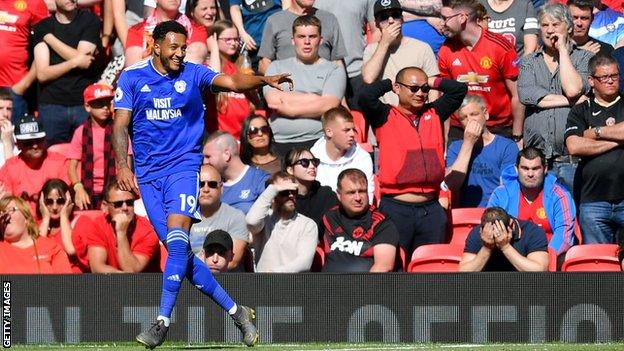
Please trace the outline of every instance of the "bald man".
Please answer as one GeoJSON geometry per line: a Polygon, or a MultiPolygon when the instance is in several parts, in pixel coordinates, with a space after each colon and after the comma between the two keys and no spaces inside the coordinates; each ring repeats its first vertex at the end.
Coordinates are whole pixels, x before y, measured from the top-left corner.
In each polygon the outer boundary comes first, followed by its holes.
{"type": "Polygon", "coordinates": [[[221,131],[216,131],[206,138],[203,149],[204,163],[213,166],[219,173],[224,181],[221,201],[241,211],[246,214],[260,194],[265,190],[266,186],[265,184],[269,177],[268,173],[258,168],[244,164],[241,160],[239,154],[237,141],[231,134],[221,131]]]}

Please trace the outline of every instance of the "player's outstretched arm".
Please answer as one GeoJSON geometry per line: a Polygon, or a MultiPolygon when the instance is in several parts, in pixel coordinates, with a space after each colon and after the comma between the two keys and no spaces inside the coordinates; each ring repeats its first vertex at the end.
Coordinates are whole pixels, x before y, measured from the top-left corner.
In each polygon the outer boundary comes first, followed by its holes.
{"type": "Polygon", "coordinates": [[[267,76],[257,76],[240,74],[230,75],[225,75],[223,74],[216,77],[213,81],[213,91],[226,91],[243,92],[258,88],[264,85],[268,85],[280,90],[284,90],[281,86],[282,83],[288,83],[289,90],[293,90],[293,83],[288,72],[282,74],[267,76]]]}
{"type": "Polygon", "coordinates": [[[113,128],[113,147],[115,154],[117,171],[116,176],[120,189],[126,191],[131,191],[138,195],[138,187],[137,187],[134,175],[128,164],[128,128],[131,118],[131,111],[125,110],[116,110],[113,128]]]}

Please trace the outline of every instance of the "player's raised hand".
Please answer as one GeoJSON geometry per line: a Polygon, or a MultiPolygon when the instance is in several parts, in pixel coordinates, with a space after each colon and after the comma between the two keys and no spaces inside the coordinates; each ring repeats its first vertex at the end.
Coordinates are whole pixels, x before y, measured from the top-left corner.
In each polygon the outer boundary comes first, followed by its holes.
{"type": "Polygon", "coordinates": [[[137,181],[135,175],[128,167],[124,167],[117,170],[116,176],[120,189],[124,191],[128,191],[132,192],[137,195],[139,194],[137,181]]]}
{"type": "Polygon", "coordinates": [[[284,83],[288,83],[289,87],[289,90],[292,91],[294,87],[292,79],[290,77],[291,73],[284,73],[282,74],[275,75],[269,76],[265,76],[264,79],[265,83],[270,86],[274,88],[282,91],[281,84],[284,83]]]}

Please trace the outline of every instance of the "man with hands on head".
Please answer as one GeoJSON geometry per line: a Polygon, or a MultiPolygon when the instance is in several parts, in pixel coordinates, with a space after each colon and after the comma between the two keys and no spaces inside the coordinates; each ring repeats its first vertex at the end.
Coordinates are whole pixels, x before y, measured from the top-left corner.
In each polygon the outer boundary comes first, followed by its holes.
{"type": "Polygon", "coordinates": [[[473,228],[469,233],[463,255],[458,270],[465,272],[488,271],[546,271],[548,267],[548,261],[547,242],[545,232],[533,222],[520,220],[512,217],[499,207],[491,207],[486,209],[481,218],[481,225],[473,228]]]}

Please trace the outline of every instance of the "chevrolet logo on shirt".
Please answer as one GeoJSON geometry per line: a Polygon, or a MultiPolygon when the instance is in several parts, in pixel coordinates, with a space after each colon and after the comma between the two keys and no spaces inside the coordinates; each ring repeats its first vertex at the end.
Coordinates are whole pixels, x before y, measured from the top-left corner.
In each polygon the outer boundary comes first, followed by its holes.
{"type": "Polygon", "coordinates": [[[470,84],[480,84],[487,83],[489,79],[488,75],[480,75],[475,72],[467,72],[469,73],[465,74],[458,75],[457,80],[459,82],[470,84]]]}

